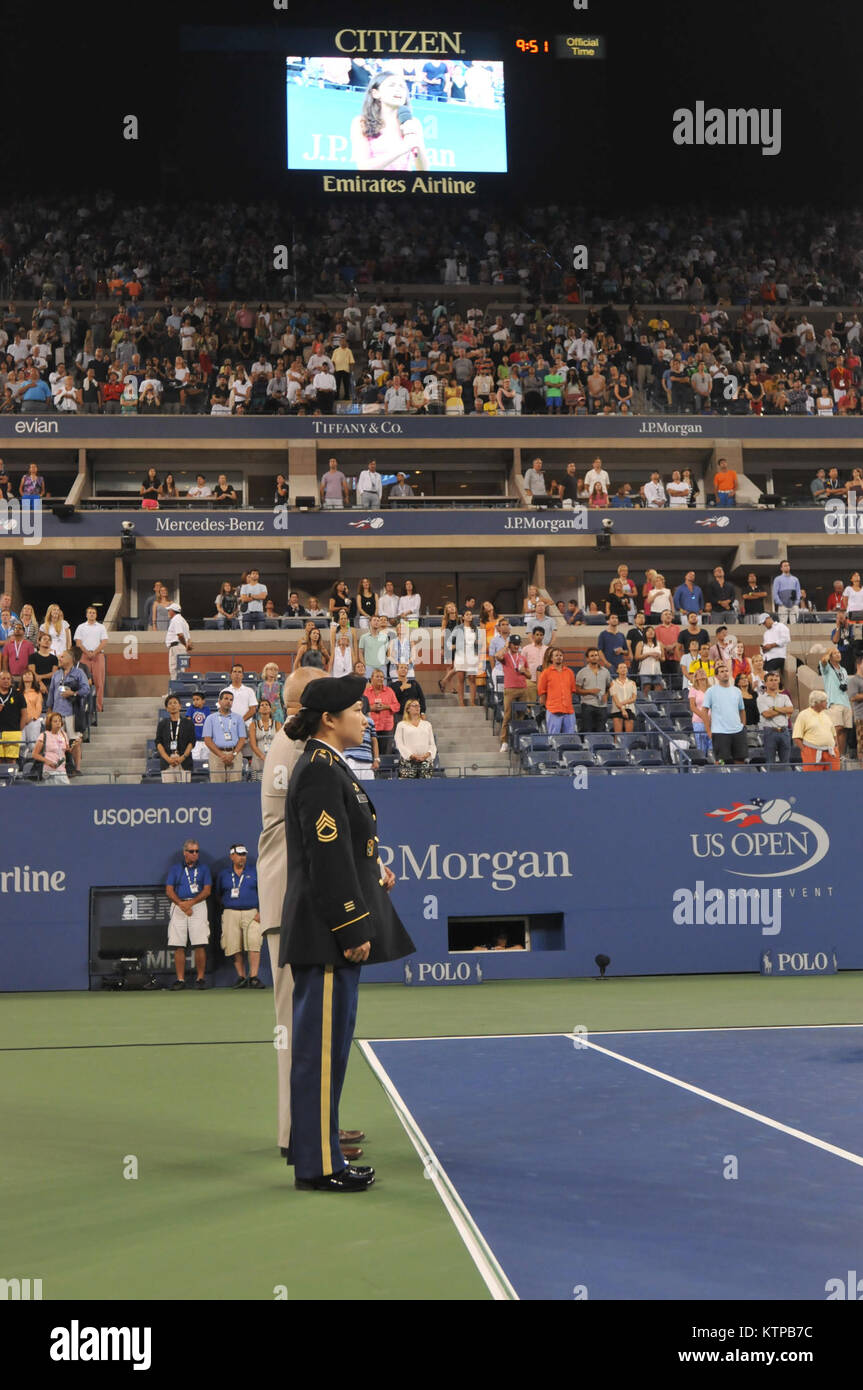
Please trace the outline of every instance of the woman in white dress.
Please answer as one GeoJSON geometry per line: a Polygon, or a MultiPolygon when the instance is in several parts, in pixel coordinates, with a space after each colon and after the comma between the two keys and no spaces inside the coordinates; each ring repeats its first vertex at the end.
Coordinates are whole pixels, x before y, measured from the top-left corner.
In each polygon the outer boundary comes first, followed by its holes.
{"type": "Polygon", "coordinates": [[[338,678],[352,674],[355,660],[351,630],[343,630],[336,631],[330,675],[334,678],[338,678]]]}
{"type": "Polygon", "coordinates": [[[478,633],[474,626],[471,612],[467,609],[463,615],[461,625],[454,630],[454,671],[459,702],[460,706],[465,706],[464,691],[466,677],[471,695],[470,703],[473,707],[476,703],[476,679],[478,671],[478,652],[479,648],[478,633]]]}
{"type": "Polygon", "coordinates": [[[62,610],[56,603],[50,605],[46,612],[44,620],[39,630],[50,637],[52,654],[58,657],[64,652],[71,648],[71,634],[70,625],[65,621],[62,610]]]}
{"type": "Polygon", "coordinates": [[[409,578],[404,581],[404,594],[398,599],[397,612],[397,617],[407,619],[412,627],[417,627],[421,608],[421,596],[415,590],[413,583],[409,578]]]}
{"type": "Polygon", "coordinates": [[[638,643],[635,654],[639,667],[639,674],[642,691],[664,688],[661,676],[661,661],[663,654],[663,649],[656,636],[653,626],[646,626],[643,640],[638,643]]]}

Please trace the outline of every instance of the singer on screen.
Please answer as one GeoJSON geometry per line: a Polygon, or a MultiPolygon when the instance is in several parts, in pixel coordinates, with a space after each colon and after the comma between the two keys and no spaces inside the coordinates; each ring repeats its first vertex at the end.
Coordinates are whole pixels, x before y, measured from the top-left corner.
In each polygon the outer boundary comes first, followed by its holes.
{"type": "Polygon", "coordinates": [[[366,91],[360,115],[353,120],[351,125],[352,159],[357,168],[363,170],[427,170],[429,166],[421,122],[412,116],[405,79],[396,72],[383,70],[373,78],[366,91]]]}

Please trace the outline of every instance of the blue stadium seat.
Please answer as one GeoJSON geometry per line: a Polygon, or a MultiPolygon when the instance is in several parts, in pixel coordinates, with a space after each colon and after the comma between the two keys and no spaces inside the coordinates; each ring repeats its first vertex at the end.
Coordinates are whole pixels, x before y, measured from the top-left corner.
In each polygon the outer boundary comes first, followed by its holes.
{"type": "Polygon", "coordinates": [[[665,761],[660,750],[645,748],[632,751],[632,761],[637,765],[641,767],[664,765],[665,761]]]}
{"type": "Polygon", "coordinates": [[[218,682],[221,687],[230,683],[230,671],[226,672],[222,671],[207,671],[203,678],[205,684],[212,685],[218,682]]]}
{"type": "Polygon", "coordinates": [[[595,761],[593,755],[587,748],[582,749],[572,749],[563,751],[561,755],[561,762],[565,768],[569,768],[583,766],[595,766],[595,761]]]}
{"type": "Polygon", "coordinates": [[[536,720],[524,720],[511,723],[509,729],[509,736],[512,747],[517,751],[520,749],[522,741],[529,736],[539,732],[536,720]]]}
{"type": "Polygon", "coordinates": [[[397,768],[399,759],[397,754],[385,754],[380,756],[379,765],[379,769],[375,775],[379,779],[393,780],[397,774],[397,768]]]}
{"type": "Polygon", "coordinates": [[[549,745],[557,750],[579,749],[583,748],[584,744],[581,736],[577,734],[556,734],[548,736],[549,745]]]}
{"type": "Polygon", "coordinates": [[[529,737],[529,748],[532,753],[547,752],[553,747],[547,735],[534,734],[529,737]]]}
{"type": "Polygon", "coordinates": [[[612,734],[596,732],[582,735],[583,740],[590,748],[592,752],[602,749],[611,750],[616,749],[617,745],[612,734]]]}
{"type": "Polygon", "coordinates": [[[601,748],[595,751],[595,758],[598,765],[609,767],[622,767],[631,765],[630,759],[628,754],[624,749],[610,748],[601,748]]]}

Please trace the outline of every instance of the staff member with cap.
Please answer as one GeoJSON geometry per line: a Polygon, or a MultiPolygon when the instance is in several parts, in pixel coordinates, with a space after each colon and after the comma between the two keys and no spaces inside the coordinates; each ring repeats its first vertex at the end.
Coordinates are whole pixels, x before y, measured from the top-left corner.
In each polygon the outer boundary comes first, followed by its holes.
{"type": "Polygon", "coordinates": [[[415,949],[388,896],[396,877],[380,863],[376,816],[371,802],[345,761],[344,750],[361,742],[365,720],[362,708],[363,678],[352,676],[315,681],[302,692],[300,712],[285,726],[289,737],[309,740],[288,786],[285,815],[287,856],[290,869],[283,912],[279,964],[291,966],[294,978],[291,1090],[292,1125],[288,1161],[295,1169],[295,1185],[298,1189],[343,1192],[365,1191],[375,1180],[374,1169],[346,1166],[340,1147],[338,1109],[354,1030],[361,965],[400,959],[415,949]]]}
{"type": "Polygon", "coordinates": [[[256,870],[247,866],[247,847],[241,843],[230,846],[231,869],[222,870],[217,879],[218,895],[223,906],[221,945],[226,955],[232,957],[238,977],[232,988],[265,988],[258,976],[262,936],[258,894],[258,883],[256,870]],[[245,972],[244,951],[249,954],[249,976],[245,972]]]}
{"type": "Polygon", "coordinates": [[[165,635],[165,641],[168,652],[169,670],[169,677],[172,681],[177,679],[177,659],[184,652],[192,651],[192,644],[190,638],[190,630],[188,624],[182,615],[179,603],[173,601],[168,607],[168,612],[172,615],[165,635]]]}
{"type": "MultiPolygon", "coordinates": [[[[294,769],[304,750],[305,740],[292,740],[282,728],[276,734],[265,761],[261,781],[262,832],[259,839],[257,866],[261,923],[268,945],[272,973],[276,1027],[276,1044],[278,1091],[278,1143],[282,1157],[287,1157],[291,1130],[290,1081],[292,1026],[293,978],[290,966],[279,966],[279,940],[287,880],[287,861],[285,839],[286,792],[294,769]]],[[[287,718],[299,713],[301,695],[307,684],[325,676],[319,668],[302,668],[286,679],[283,696],[287,718]]],[[[366,1137],[363,1131],[339,1129],[340,1150],[346,1159],[353,1160],[363,1155],[358,1143],[366,1137]]]]}
{"type": "Polygon", "coordinates": [[[195,839],[187,839],[183,846],[183,860],[169,871],[166,883],[166,895],[172,904],[168,930],[168,946],[174,948],[176,979],[170,990],[181,990],[185,988],[185,959],[187,945],[191,945],[195,952],[196,988],[203,989],[208,987],[205,977],[206,953],[210,932],[206,901],[212,890],[212,879],[208,866],[199,862],[200,847],[195,839]]]}

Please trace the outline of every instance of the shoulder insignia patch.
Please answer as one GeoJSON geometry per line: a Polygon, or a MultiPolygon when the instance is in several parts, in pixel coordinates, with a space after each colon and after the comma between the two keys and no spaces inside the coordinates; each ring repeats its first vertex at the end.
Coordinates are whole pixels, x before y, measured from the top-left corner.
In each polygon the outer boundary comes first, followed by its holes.
{"type": "Polygon", "coordinates": [[[316,828],[317,838],[322,842],[330,842],[336,839],[338,835],[336,823],[334,819],[326,811],[322,811],[316,823],[316,828]]]}
{"type": "Polygon", "coordinates": [[[318,759],[324,760],[328,765],[332,765],[333,760],[332,755],[328,750],[319,748],[313,751],[311,759],[311,763],[318,759]]]}
{"type": "Polygon", "coordinates": [[[351,900],[344,903],[344,910],[350,912],[355,910],[355,902],[351,900]]]}

